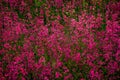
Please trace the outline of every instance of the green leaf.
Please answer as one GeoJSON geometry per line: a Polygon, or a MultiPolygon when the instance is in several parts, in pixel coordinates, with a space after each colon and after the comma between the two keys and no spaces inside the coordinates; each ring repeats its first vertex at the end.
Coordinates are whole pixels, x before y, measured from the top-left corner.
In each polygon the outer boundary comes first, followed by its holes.
{"type": "Polygon", "coordinates": [[[82,71],[83,77],[87,80],[88,80],[87,74],[88,74],[90,69],[88,65],[86,64],[85,63],[82,67],[81,73],[82,71]]]}
{"type": "Polygon", "coordinates": [[[75,11],[77,13],[79,13],[80,9],[80,7],[78,6],[76,6],[75,11]]]}
{"type": "Polygon", "coordinates": [[[106,24],[102,24],[101,27],[102,25],[102,30],[106,30],[106,24]]]}
{"type": "Polygon", "coordinates": [[[56,11],[56,8],[57,7],[53,6],[50,8],[50,12],[51,16],[53,13],[56,17],[58,14],[56,11]]]}
{"type": "Polygon", "coordinates": [[[23,46],[24,42],[24,36],[26,35],[22,34],[16,44],[18,46],[23,46]]]}
{"type": "Polygon", "coordinates": [[[0,60],[1,62],[4,55],[0,55],[0,60]]]}
{"type": "Polygon", "coordinates": [[[70,13],[68,12],[63,13],[68,17],[70,17],[70,13]]]}
{"type": "Polygon", "coordinates": [[[107,73],[107,69],[103,67],[101,68],[102,70],[104,75],[108,74],[107,73]]]}
{"type": "Polygon", "coordinates": [[[35,4],[37,7],[41,7],[46,1],[47,0],[38,1],[40,0],[35,0],[35,4]]]}
{"type": "Polygon", "coordinates": [[[44,25],[48,24],[47,23],[47,21],[46,17],[47,19],[45,12],[43,16],[44,16],[44,25]]]}
{"type": "Polygon", "coordinates": [[[49,57],[48,52],[45,52],[44,55],[46,61],[49,62],[50,60],[50,55],[49,57]]]}
{"type": "Polygon", "coordinates": [[[20,11],[16,9],[15,11],[16,11],[19,17],[20,18],[24,19],[24,15],[21,13],[20,12],[20,11]]]}
{"type": "Polygon", "coordinates": [[[28,73],[27,79],[29,80],[33,80],[34,78],[33,77],[33,73],[28,73]]]}
{"type": "Polygon", "coordinates": [[[35,13],[36,6],[31,6],[30,9],[33,19],[36,15],[36,11],[35,13]]]}
{"type": "Polygon", "coordinates": [[[96,10],[100,9],[100,7],[97,3],[96,6],[96,10]]]}

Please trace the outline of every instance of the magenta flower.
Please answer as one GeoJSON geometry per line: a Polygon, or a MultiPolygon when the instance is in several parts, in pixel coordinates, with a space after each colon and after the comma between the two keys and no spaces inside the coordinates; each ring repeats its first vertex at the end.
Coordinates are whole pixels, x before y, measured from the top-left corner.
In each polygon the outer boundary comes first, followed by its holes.
{"type": "Polygon", "coordinates": [[[4,46],[4,48],[9,49],[11,48],[11,45],[9,43],[5,43],[4,46]]]}
{"type": "Polygon", "coordinates": [[[63,75],[61,73],[57,72],[55,74],[55,78],[59,78],[63,75]]]}
{"type": "Polygon", "coordinates": [[[58,8],[62,7],[63,1],[64,0],[54,0],[56,5],[58,8]]]}

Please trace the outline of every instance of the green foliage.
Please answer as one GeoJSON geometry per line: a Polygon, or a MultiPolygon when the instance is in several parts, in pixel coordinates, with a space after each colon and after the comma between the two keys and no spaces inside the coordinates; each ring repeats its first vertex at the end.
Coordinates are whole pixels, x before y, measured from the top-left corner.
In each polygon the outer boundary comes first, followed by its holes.
{"type": "Polygon", "coordinates": [[[50,61],[50,57],[47,51],[46,49],[44,55],[46,62],[49,62],[50,61]]]}
{"type": "Polygon", "coordinates": [[[14,10],[17,12],[17,13],[19,17],[20,18],[24,19],[25,18],[24,15],[25,14],[23,14],[17,9],[14,10]]]}
{"type": "Polygon", "coordinates": [[[102,30],[106,30],[106,21],[107,20],[103,19],[103,24],[101,25],[102,29],[102,30]]]}
{"type": "Polygon", "coordinates": [[[83,10],[85,10],[85,6],[88,4],[86,0],[83,0],[82,7],[83,10]]]}
{"type": "Polygon", "coordinates": [[[64,14],[68,17],[70,17],[71,16],[69,12],[64,12],[64,14]]]}
{"type": "Polygon", "coordinates": [[[15,54],[15,51],[11,49],[12,50],[9,50],[8,54],[15,54]]]}
{"type": "Polygon", "coordinates": [[[37,53],[38,46],[34,46],[33,49],[35,60],[37,63],[40,57],[38,55],[38,51],[37,53]]]}
{"type": "Polygon", "coordinates": [[[28,73],[27,80],[33,80],[34,78],[33,77],[33,73],[28,73]]]}
{"type": "Polygon", "coordinates": [[[17,42],[16,41],[16,46],[23,46],[24,42],[24,36],[26,35],[22,34],[17,42]]]}
{"type": "Polygon", "coordinates": [[[45,11],[43,15],[44,17],[44,25],[48,24],[47,23],[47,18],[45,13],[45,11]]]}
{"type": "Polygon", "coordinates": [[[3,69],[4,71],[7,67],[8,64],[5,60],[2,65],[3,65],[3,69]]]}
{"type": "Polygon", "coordinates": [[[38,1],[40,0],[35,0],[35,4],[37,7],[41,7],[46,1],[47,0],[38,1]]]}
{"type": "Polygon", "coordinates": [[[90,67],[86,64],[85,63],[82,67],[81,73],[82,71],[83,76],[86,80],[90,80],[88,78],[88,74],[90,70],[90,67]]]}
{"type": "Polygon", "coordinates": [[[75,12],[78,14],[80,11],[80,7],[78,6],[75,7],[75,12]]]}
{"type": "Polygon", "coordinates": [[[107,20],[103,19],[103,23],[102,23],[100,28],[98,28],[98,31],[102,31],[106,30],[106,21],[107,20]]]}
{"type": "Polygon", "coordinates": [[[50,15],[54,14],[52,15],[56,16],[59,14],[56,12],[56,7],[54,6],[53,5],[50,9],[50,15]]]}
{"type": "Polygon", "coordinates": [[[2,53],[0,56],[0,61],[2,61],[2,59],[4,56],[2,53]]]}
{"type": "Polygon", "coordinates": [[[101,71],[102,70],[104,75],[108,74],[107,73],[107,69],[103,67],[101,67],[101,71]]]}
{"type": "Polygon", "coordinates": [[[59,14],[61,18],[60,22],[63,26],[65,24],[62,12],[62,9],[59,9],[59,14]]]}
{"type": "Polygon", "coordinates": [[[102,30],[105,30],[106,28],[106,24],[102,24],[101,27],[102,25],[102,30]]]}
{"type": "Polygon", "coordinates": [[[96,10],[97,12],[100,8],[100,7],[97,3],[96,5],[96,10]]]}
{"type": "Polygon", "coordinates": [[[81,72],[79,67],[75,62],[70,59],[69,58],[68,62],[64,62],[64,65],[67,66],[68,70],[69,69],[73,76],[75,80],[77,80],[81,77],[80,74],[81,72]],[[76,71],[73,70],[74,68],[75,70],[76,71]]]}
{"type": "Polygon", "coordinates": [[[36,11],[35,13],[36,6],[31,6],[30,9],[33,19],[36,15],[36,11]]]}
{"type": "Polygon", "coordinates": [[[108,4],[110,1],[111,0],[104,0],[106,1],[104,2],[108,4]]]}

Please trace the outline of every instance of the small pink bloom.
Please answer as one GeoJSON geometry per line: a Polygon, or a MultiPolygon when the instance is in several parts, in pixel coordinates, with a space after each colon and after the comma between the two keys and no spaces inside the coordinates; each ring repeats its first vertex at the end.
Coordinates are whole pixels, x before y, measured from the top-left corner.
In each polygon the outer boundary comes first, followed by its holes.
{"type": "Polygon", "coordinates": [[[56,78],[58,78],[62,76],[62,74],[58,72],[56,72],[55,75],[56,78]]]}
{"type": "Polygon", "coordinates": [[[19,24],[16,28],[16,34],[20,34],[21,33],[21,29],[19,24]]]}
{"type": "Polygon", "coordinates": [[[11,48],[10,44],[9,43],[5,43],[4,46],[6,49],[11,48]]]}

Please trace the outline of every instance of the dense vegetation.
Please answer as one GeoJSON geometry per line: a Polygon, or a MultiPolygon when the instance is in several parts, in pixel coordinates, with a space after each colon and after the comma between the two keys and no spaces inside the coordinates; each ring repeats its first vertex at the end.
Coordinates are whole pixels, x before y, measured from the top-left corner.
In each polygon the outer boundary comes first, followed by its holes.
{"type": "Polygon", "coordinates": [[[116,80],[120,79],[120,2],[117,0],[0,0],[0,80],[116,80]]]}

